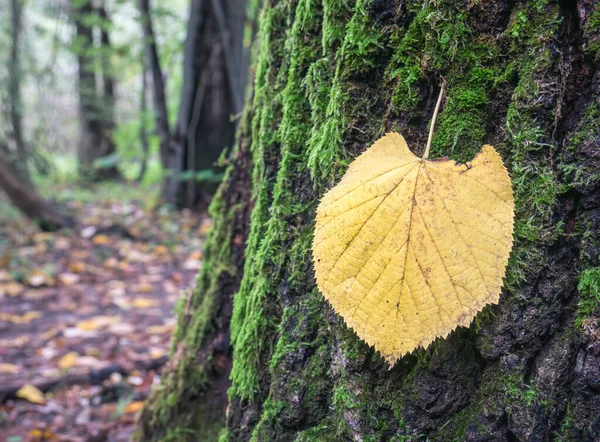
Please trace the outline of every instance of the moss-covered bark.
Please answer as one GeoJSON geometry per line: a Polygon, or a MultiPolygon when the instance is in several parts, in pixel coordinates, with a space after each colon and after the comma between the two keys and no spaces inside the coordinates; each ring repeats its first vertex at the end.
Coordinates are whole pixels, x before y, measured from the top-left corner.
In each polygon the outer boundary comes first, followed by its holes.
{"type": "Polygon", "coordinates": [[[474,1],[397,2],[389,0],[270,0],[261,13],[254,99],[246,108],[246,122],[228,176],[213,207],[216,221],[197,289],[190,295],[181,317],[171,366],[142,416],[143,440],[165,440],[176,434],[178,440],[212,440],[203,431],[227,412],[221,440],[287,441],[392,440],[483,441],[490,440],[597,440],[600,436],[600,286],[598,261],[600,210],[600,92],[598,2],[533,0],[528,2],[474,1]],[[495,145],[510,170],[516,198],[515,243],[500,304],[486,308],[468,329],[462,328],[424,350],[415,351],[389,370],[381,357],[346,328],[315,288],[310,251],[314,214],[320,196],[341,177],[350,161],[386,131],[399,130],[417,153],[424,148],[427,128],[442,77],[448,81],[448,95],[433,142],[432,157],[447,155],[461,161],[470,160],[484,143],[495,145]],[[233,357],[227,402],[219,394],[228,364],[209,376],[216,335],[227,335],[230,328],[233,357]],[[234,294],[230,327],[227,308],[234,294]]]}

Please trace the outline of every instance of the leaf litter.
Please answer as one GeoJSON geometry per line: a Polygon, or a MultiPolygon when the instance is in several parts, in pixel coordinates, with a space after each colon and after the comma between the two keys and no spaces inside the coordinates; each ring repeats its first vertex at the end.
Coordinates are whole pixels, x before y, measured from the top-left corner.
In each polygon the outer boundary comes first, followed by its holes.
{"type": "Polygon", "coordinates": [[[71,208],[77,212],[83,228],[53,233],[42,233],[19,219],[0,222],[0,440],[44,441],[128,440],[134,428],[135,418],[167,359],[169,344],[175,321],[174,307],[182,291],[193,283],[201,253],[202,243],[211,223],[209,219],[187,211],[145,210],[135,202],[100,201],[93,204],[72,201],[71,208]]]}

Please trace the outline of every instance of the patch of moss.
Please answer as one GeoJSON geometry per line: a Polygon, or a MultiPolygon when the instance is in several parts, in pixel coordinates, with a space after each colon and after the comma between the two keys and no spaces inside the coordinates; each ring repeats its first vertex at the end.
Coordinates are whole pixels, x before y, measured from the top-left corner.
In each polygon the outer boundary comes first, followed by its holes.
{"type": "Polygon", "coordinates": [[[274,128],[282,113],[282,95],[288,66],[280,66],[285,47],[285,26],[291,5],[287,2],[264,8],[260,20],[261,47],[257,62],[254,100],[252,107],[256,110],[252,120],[253,190],[254,205],[250,220],[250,231],[245,254],[254,258],[246,262],[240,290],[234,296],[234,307],[230,329],[234,353],[234,361],[231,373],[232,386],[229,391],[230,398],[235,396],[251,401],[259,386],[257,367],[271,351],[271,342],[265,337],[272,334],[276,327],[273,316],[268,314],[269,303],[266,299],[276,291],[272,281],[277,278],[269,271],[279,268],[281,257],[273,253],[273,243],[277,241],[278,224],[281,220],[270,216],[269,208],[273,200],[273,194],[269,184],[274,180],[277,173],[276,165],[264,159],[279,155],[280,133],[274,128]]]}
{"type": "Polygon", "coordinates": [[[575,411],[574,407],[568,401],[565,415],[562,423],[560,429],[556,431],[554,435],[556,442],[574,442],[576,441],[575,437],[571,433],[574,426],[573,424],[576,418],[575,411]]]}
{"type": "Polygon", "coordinates": [[[369,101],[371,97],[360,95],[360,91],[352,90],[350,78],[354,75],[364,74],[374,66],[374,61],[381,48],[383,36],[381,29],[376,26],[366,10],[371,0],[358,0],[354,8],[352,17],[345,27],[344,39],[340,47],[335,54],[335,73],[329,93],[325,117],[319,125],[313,124],[313,129],[306,148],[307,164],[312,177],[315,182],[332,182],[337,175],[347,167],[349,160],[347,154],[343,149],[343,136],[351,122],[350,115],[353,121],[360,119],[361,115],[369,115],[369,101]]]}
{"type": "Polygon", "coordinates": [[[575,323],[577,327],[580,327],[585,319],[591,316],[596,312],[600,306],[600,267],[596,267],[594,268],[586,269],[581,274],[578,286],[579,296],[579,300],[575,317],[575,323]]]}
{"type": "Polygon", "coordinates": [[[596,2],[593,6],[593,9],[586,19],[584,27],[584,31],[585,51],[591,55],[596,62],[600,57],[600,8],[596,2]]]}
{"type": "Polygon", "coordinates": [[[518,29],[519,36],[512,35],[511,50],[526,54],[528,58],[522,60],[520,67],[510,63],[506,69],[512,73],[505,76],[511,77],[514,70],[519,77],[519,82],[513,92],[512,101],[507,112],[506,121],[510,153],[510,171],[515,200],[515,223],[514,232],[515,244],[509,260],[505,286],[507,290],[517,294],[519,286],[527,280],[527,275],[536,275],[545,261],[542,244],[554,242],[557,232],[552,218],[556,204],[556,199],[560,191],[555,172],[547,159],[556,147],[544,140],[550,140],[554,125],[554,115],[546,115],[544,120],[539,120],[539,103],[538,98],[543,92],[541,88],[543,76],[557,59],[546,46],[557,32],[560,24],[557,5],[551,5],[546,1],[539,0],[522,6],[513,14],[509,28],[517,26],[519,22],[528,24],[518,29]]]}

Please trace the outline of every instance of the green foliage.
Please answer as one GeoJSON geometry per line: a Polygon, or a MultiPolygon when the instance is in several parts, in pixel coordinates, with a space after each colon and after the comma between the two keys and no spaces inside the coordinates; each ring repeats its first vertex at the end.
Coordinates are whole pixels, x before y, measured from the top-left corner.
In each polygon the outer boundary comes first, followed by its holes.
{"type": "Polygon", "coordinates": [[[600,57],[600,7],[596,2],[592,7],[592,12],[587,16],[584,27],[585,50],[597,61],[600,57]]]}
{"type": "Polygon", "coordinates": [[[580,277],[578,286],[579,296],[579,301],[575,321],[576,327],[581,327],[585,319],[593,315],[600,306],[600,267],[594,267],[583,271],[580,277]]]}

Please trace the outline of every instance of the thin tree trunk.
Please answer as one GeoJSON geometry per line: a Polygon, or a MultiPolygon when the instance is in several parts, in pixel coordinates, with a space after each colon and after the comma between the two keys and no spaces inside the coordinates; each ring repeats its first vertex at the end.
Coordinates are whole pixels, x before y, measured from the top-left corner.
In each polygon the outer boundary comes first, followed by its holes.
{"type": "Polygon", "coordinates": [[[592,441],[600,440],[600,291],[600,161],[600,36],[597,1],[478,2],[445,0],[404,3],[363,0],[268,1],[261,16],[254,96],[246,110],[226,178],[212,204],[215,226],[208,240],[198,281],[179,317],[171,361],[141,416],[136,440],[205,440],[256,441],[592,441]],[[381,356],[360,340],[331,309],[315,286],[311,247],[316,207],[322,195],[341,178],[350,162],[386,132],[399,131],[416,154],[423,153],[429,123],[442,77],[449,87],[433,141],[431,158],[447,156],[459,161],[470,161],[486,142],[495,146],[510,171],[516,203],[515,240],[499,304],[485,308],[468,328],[461,328],[431,345],[404,357],[390,370],[381,356]]]}
{"type": "Polygon", "coordinates": [[[48,203],[42,199],[32,187],[22,181],[13,173],[8,165],[0,160],[0,187],[7,195],[13,204],[20,210],[30,219],[40,226],[41,230],[52,231],[66,227],[71,227],[75,225],[74,219],[61,213],[55,209],[48,203]]]}
{"type": "Polygon", "coordinates": [[[71,0],[73,18],[76,28],[76,52],[78,61],[79,97],[80,137],[78,151],[80,174],[89,178],[95,178],[96,174],[93,162],[100,157],[99,152],[103,142],[102,108],[97,88],[94,68],[93,43],[93,28],[86,19],[94,13],[94,9],[90,0],[71,0]]]}
{"type": "Polygon", "coordinates": [[[11,0],[11,45],[9,63],[9,78],[8,85],[9,93],[10,115],[12,134],[16,150],[16,155],[12,163],[17,170],[19,177],[26,182],[30,182],[29,172],[27,163],[28,159],[26,144],[24,138],[22,126],[22,113],[21,84],[22,74],[20,58],[20,40],[22,28],[22,10],[23,6],[20,0],[11,0]]]}
{"type": "Polygon", "coordinates": [[[140,140],[142,151],[142,158],[140,162],[140,170],[136,181],[141,182],[145,175],[147,168],[149,153],[149,146],[148,135],[146,125],[146,116],[148,111],[147,106],[147,66],[145,54],[142,54],[142,84],[140,102],[140,140]]]}
{"type": "MultiPolygon", "coordinates": [[[[255,22],[254,16],[247,14],[245,0],[230,0],[223,2],[208,0],[192,0],[190,9],[184,57],[184,75],[181,99],[175,131],[173,138],[182,156],[183,169],[193,174],[200,170],[220,170],[215,164],[224,149],[234,144],[234,136],[238,120],[237,116],[241,111],[246,84],[250,49],[247,42],[253,40],[254,35],[247,35],[246,21],[255,22]],[[214,54],[218,46],[220,54],[215,59],[214,54]]],[[[188,208],[194,205],[199,201],[208,200],[216,190],[216,184],[208,182],[201,183],[191,180],[177,188],[186,198],[180,198],[188,208]]]]}
{"type": "MultiPolygon", "coordinates": [[[[103,0],[98,8],[98,15],[100,19],[100,53],[103,87],[102,122],[102,137],[99,152],[100,157],[106,157],[116,153],[116,147],[112,137],[115,127],[115,113],[116,109],[115,90],[115,78],[111,58],[112,46],[111,48],[109,29],[111,22],[107,13],[104,0],[103,0]]],[[[104,179],[113,179],[118,177],[119,173],[116,162],[98,171],[99,175],[104,179]]]]}
{"type": "Polygon", "coordinates": [[[153,29],[152,18],[149,4],[149,0],[139,0],[138,4],[141,15],[147,61],[151,72],[153,89],[154,106],[156,113],[155,126],[160,139],[160,156],[163,169],[166,175],[163,185],[163,196],[167,202],[173,203],[175,199],[175,190],[172,183],[176,181],[179,171],[175,163],[177,158],[175,154],[170,132],[164,80],[157,48],[156,41],[153,29]]]}

